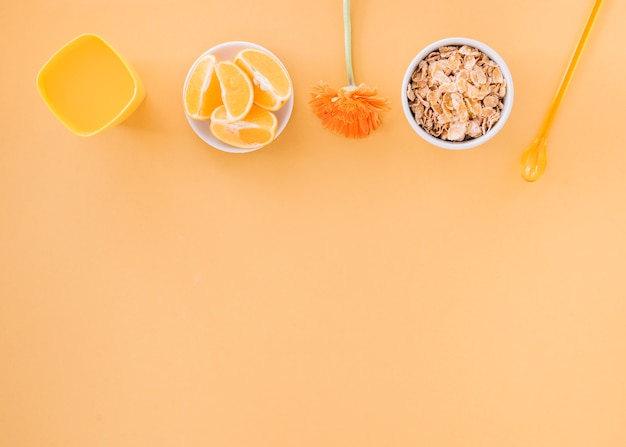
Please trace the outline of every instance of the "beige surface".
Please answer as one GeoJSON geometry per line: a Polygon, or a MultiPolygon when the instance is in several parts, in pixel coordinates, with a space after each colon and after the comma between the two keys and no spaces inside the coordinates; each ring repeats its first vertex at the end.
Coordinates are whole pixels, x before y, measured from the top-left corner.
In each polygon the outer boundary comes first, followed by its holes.
{"type": "Polygon", "coordinates": [[[353,1],[356,76],[392,98],[383,127],[365,141],[349,141],[324,131],[306,105],[309,88],[321,78],[338,87],[345,81],[340,2],[254,1],[24,0],[0,5],[2,99],[0,121],[0,445],[8,447],[246,446],[617,447],[626,446],[626,284],[624,277],[626,210],[623,59],[625,2],[607,0],[551,134],[548,171],[538,183],[526,184],[519,175],[518,158],[536,133],[590,9],[592,1],[353,1]],[[402,114],[399,99],[403,73],[413,56],[429,42],[456,34],[485,41],[504,57],[514,75],[517,98],[512,115],[501,134],[481,148],[458,154],[428,146],[412,133],[402,114]],[[182,82],[194,58],[212,46],[228,40],[252,40],[280,56],[295,80],[295,110],[289,126],[272,146],[244,156],[222,153],[204,144],[191,130],[182,112],[182,82]],[[133,63],[147,87],[147,99],[126,124],[89,139],[74,136],[57,122],[36,94],[36,72],[55,50],[83,31],[100,34],[133,63]]]}

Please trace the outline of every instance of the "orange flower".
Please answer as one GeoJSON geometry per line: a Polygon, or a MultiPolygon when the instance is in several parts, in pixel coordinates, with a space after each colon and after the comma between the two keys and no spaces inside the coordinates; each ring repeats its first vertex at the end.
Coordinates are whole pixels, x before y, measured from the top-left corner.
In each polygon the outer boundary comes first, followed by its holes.
{"type": "Polygon", "coordinates": [[[344,87],[337,90],[330,87],[321,80],[313,89],[309,103],[316,116],[322,120],[322,126],[337,134],[352,138],[362,138],[367,136],[381,124],[381,112],[390,110],[388,98],[380,98],[376,97],[377,92],[375,88],[370,87],[363,83],[357,86],[344,87]]]}
{"type": "Polygon", "coordinates": [[[390,110],[388,98],[380,98],[376,97],[377,92],[375,88],[370,87],[363,83],[357,85],[354,80],[352,60],[351,26],[350,9],[350,0],[343,0],[343,7],[345,56],[348,79],[348,86],[335,90],[322,81],[313,87],[309,104],[314,113],[322,120],[322,125],[333,132],[351,138],[362,138],[367,136],[381,124],[381,112],[390,110]]]}

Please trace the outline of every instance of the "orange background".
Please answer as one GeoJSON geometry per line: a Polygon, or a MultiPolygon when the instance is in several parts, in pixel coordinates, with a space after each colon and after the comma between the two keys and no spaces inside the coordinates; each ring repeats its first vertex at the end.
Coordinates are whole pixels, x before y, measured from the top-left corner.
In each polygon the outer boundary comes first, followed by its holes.
{"type": "Polygon", "coordinates": [[[624,137],[626,2],[606,1],[550,136],[548,170],[537,183],[524,183],[517,167],[522,150],[533,140],[582,29],[593,1],[352,1],[355,75],[392,99],[382,127],[366,140],[350,141],[325,131],[307,107],[309,88],[321,78],[336,87],[345,83],[341,1],[161,0],[24,0],[0,5],[2,100],[0,106],[0,437],[1,447],[138,446],[342,446],[375,447],[582,446],[623,447],[626,443],[626,197],[624,137]],[[510,65],[516,88],[515,108],[502,133],[478,149],[457,153],[429,146],[410,130],[400,107],[401,79],[414,54],[432,41],[451,36],[473,37],[493,47],[510,65]],[[195,58],[213,45],[230,40],[248,40],[264,46],[282,58],[294,81],[296,107],[287,129],[270,147],[245,155],[223,153],[204,144],[190,129],[182,108],[182,82],[195,58]],[[83,32],[99,33],[134,65],[148,89],[144,104],[123,124],[91,139],[74,136],[51,115],[35,89],[37,70],[62,45],[83,32]]]}

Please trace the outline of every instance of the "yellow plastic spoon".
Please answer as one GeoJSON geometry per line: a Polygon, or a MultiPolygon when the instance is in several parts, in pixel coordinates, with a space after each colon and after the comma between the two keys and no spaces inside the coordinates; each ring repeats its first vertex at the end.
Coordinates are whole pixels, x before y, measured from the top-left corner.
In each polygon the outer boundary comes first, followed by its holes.
{"type": "Polygon", "coordinates": [[[546,155],[547,137],[559,107],[569,84],[596,18],[604,0],[596,0],[593,8],[587,21],[560,85],[558,90],[551,104],[538,135],[532,144],[526,150],[522,156],[520,164],[522,176],[526,181],[532,182],[538,180],[545,170],[547,161],[546,155]]]}

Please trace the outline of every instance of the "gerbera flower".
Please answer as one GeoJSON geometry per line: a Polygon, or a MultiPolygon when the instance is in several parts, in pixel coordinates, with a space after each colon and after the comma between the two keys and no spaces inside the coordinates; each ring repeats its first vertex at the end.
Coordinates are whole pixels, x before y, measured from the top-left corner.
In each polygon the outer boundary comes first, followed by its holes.
{"type": "Polygon", "coordinates": [[[377,90],[363,83],[355,85],[352,63],[350,6],[350,0],[344,0],[343,4],[344,22],[344,36],[346,63],[348,78],[348,85],[339,89],[330,88],[323,80],[313,87],[309,104],[316,116],[322,120],[322,126],[337,134],[352,138],[364,138],[381,125],[381,112],[389,110],[389,98],[377,98],[377,90]]]}

